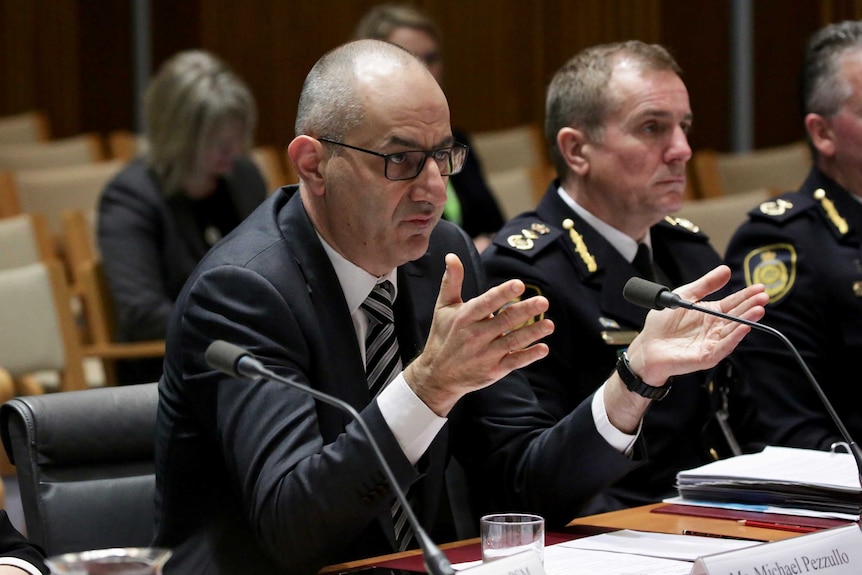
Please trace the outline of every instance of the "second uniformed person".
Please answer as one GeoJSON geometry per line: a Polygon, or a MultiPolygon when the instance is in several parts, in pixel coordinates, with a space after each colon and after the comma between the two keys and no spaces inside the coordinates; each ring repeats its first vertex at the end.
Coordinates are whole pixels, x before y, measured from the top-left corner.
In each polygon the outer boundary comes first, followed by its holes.
{"type": "MultiPolygon", "coordinates": [[[[732,287],[762,282],[771,296],[763,323],[778,329],[794,344],[854,439],[862,437],[862,409],[859,402],[858,360],[862,355],[862,117],[862,21],[832,24],[818,31],[809,42],[803,67],[801,93],[805,127],[815,164],[799,190],[784,194],[753,209],[728,246],[727,260],[733,271],[732,287]]],[[[752,330],[738,349],[736,360],[750,376],[752,394],[771,444],[826,450],[843,439],[816,392],[787,346],[774,336],[752,330]]]]}
{"type": "MultiPolygon", "coordinates": [[[[651,278],[675,289],[722,263],[719,255],[693,223],[669,216],[682,206],[686,183],[686,165],[692,154],[686,136],[693,120],[688,95],[677,63],[663,47],[634,41],[592,47],[576,55],[557,72],[547,91],[546,135],[558,175],[535,210],[508,221],[482,257],[493,285],[515,277],[523,279],[531,293],[542,293],[551,302],[547,314],[557,329],[547,340],[551,355],[524,369],[544,406],[559,419],[592,394],[594,404],[603,400],[603,383],[618,364],[621,375],[628,375],[623,351],[644,324],[647,311],[624,300],[622,287],[634,275],[651,278]]],[[[654,400],[640,430],[645,440],[647,462],[593,500],[581,511],[585,515],[656,502],[676,494],[675,473],[731,453],[731,447],[714,425],[715,395],[708,392],[715,372],[701,372],[677,378],[665,397],[665,388],[653,389],[630,377],[630,388],[654,400]]],[[[631,442],[633,437],[619,437],[620,442],[631,442]]]]}

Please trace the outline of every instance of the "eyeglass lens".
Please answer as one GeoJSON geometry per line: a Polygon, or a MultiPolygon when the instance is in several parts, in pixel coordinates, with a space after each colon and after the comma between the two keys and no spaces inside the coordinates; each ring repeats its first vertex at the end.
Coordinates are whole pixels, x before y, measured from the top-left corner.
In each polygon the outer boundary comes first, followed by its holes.
{"type": "Polygon", "coordinates": [[[393,180],[411,179],[419,175],[423,168],[429,155],[436,162],[441,175],[448,176],[459,172],[462,168],[466,157],[467,149],[461,146],[456,146],[452,148],[434,150],[429,152],[421,151],[409,151],[388,155],[386,165],[386,177],[393,180]]]}

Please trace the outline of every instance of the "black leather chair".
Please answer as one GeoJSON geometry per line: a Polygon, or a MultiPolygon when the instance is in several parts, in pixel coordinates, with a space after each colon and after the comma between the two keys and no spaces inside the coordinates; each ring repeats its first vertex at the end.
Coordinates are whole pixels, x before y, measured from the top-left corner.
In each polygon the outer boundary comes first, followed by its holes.
{"type": "Polygon", "coordinates": [[[0,406],[0,434],[6,452],[16,468],[28,538],[42,546],[49,555],[109,547],[145,547],[151,544],[154,526],[154,442],[158,392],[156,383],[17,397],[0,406]]]}

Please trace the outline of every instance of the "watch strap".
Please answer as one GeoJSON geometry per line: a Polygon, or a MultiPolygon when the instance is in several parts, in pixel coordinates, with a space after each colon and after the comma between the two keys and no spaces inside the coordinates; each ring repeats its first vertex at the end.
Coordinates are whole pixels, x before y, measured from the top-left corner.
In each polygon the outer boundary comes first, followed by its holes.
{"type": "Polygon", "coordinates": [[[670,380],[663,386],[653,386],[646,383],[632,370],[625,350],[619,357],[616,366],[616,370],[622,380],[626,384],[627,389],[641,396],[651,400],[660,401],[670,392],[672,386],[670,380]]]}

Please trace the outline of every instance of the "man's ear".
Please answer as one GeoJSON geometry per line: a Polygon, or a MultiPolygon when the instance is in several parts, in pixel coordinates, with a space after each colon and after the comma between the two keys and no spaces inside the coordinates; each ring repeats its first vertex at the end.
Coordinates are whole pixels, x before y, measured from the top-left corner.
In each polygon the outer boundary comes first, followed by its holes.
{"type": "Polygon", "coordinates": [[[587,139],[582,131],[569,127],[560,129],[557,135],[557,145],[562,157],[573,173],[581,177],[586,176],[589,172],[590,165],[588,151],[585,149],[587,145],[587,139]]]}
{"type": "Polygon", "coordinates": [[[821,156],[831,158],[835,153],[835,148],[834,135],[829,120],[818,114],[810,113],[806,115],[804,122],[806,129],[813,145],[821,156]]]}
{"type": "Polygon", "coordinates": [[[287,147],[288,155],[294,166],[300,178],[313,193],[323,189],[323,177],[327,156],[322,143],[312,137],[305,135],[301,135],[294,138],[287,147]]]}

